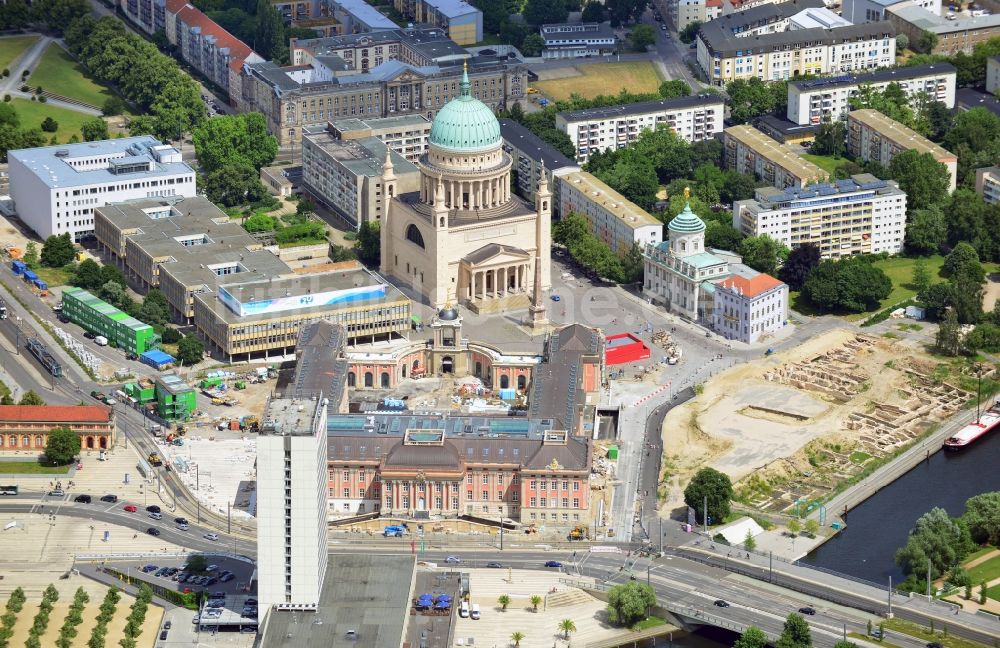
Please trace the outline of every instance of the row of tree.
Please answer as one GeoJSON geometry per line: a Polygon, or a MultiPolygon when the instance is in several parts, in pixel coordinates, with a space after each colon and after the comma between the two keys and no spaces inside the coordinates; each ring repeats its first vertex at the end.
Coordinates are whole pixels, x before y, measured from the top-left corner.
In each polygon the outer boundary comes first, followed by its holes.
{"type": "Polygon", "coordinates": [[[553,226],[553,241],[566,247],[571,258],[582,267],[594,273],[598,277],[618,283],[630,283],[642,280],[643,273],[643,261],[642,252],[635,243],[624,257],[620,257],[603,241],[593,234],[590,224],[584,217],[574,213],[566,215],[553,226]]]}
{"type": "Polygon", "coordinates": [[[70,52],[98,79],[113,86],[129,101],[135,105],[142,114],[131,119],[129,126],[132,135],[152,134],[164,140],[176,140],[202,122],[207,115],[197,84],[181,70],[174,60],[160,52],[155,45],[127,30],[122,22],[109,15],[98,20],[89,15],[84,15],[66,24],[65,41],[70,52]]]}
{"type": "Polygon", "coordinates": [[[39,609],[34,618],[32,626],[29,630],[28,637],[25,643],[25,648],[41,648],[40,636],[44,634],[47,629],[54,603],[59,599],[58,590],[50,583],[43,592],[42,599],[39,605],[39,609]]]}
{"type": "Polygon", "coordinates": [[[100,606],[96,624],[87,643],[87,648],[105,648],[106,644],[107,626],[110,621],[114,616],[120,597],[119,590],[115,587],[111,587],[107,592],[100,606]]]}
{"type": "Polygon", "coordinates": [[[71,648],[74,639],[78,633],[76,627],[82,623],[82,613],[85,606],[89,601],[89,596],[85,590],[80,586],[76,591],[72,602],[69,608],[63,624],[60,629],[56,644],[56,648],[71,648]]]}

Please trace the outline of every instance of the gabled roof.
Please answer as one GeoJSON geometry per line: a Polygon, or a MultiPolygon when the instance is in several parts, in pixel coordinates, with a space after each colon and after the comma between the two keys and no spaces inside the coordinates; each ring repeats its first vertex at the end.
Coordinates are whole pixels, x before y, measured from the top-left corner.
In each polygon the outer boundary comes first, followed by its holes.
{"type": "Polygon", "coordinates": [[[15,421],[20,422],[67,423],[105,423],[110,420],[111,412],[109,408],[103,406],[91,405],[62,406],[44,405],[0,405],[0,421],[5,422],[15,421]]]}
{"type": "Polygon", "coordinates": [[[501,255],[506,254],[521,258],[527,259],[530,255],[520,248],[492,243],[478,249],[464,257],[463,260],[474,264],[480,264],[501,255]]]}
{"type": "Polygon", "coordinates": [[[241,41],[224,29],[195,7],[180,0],[167,0],[167,11],[176,15],[177,19],[189,28],[199,28],[203,36],[212,37],[217,49],[228,49],[229,60],[229,67],[238,73],[247,59],[255,57],[260,61],[264,60],[253,51],[251,47],[241,41]]]}
{"type": "Polygon", "coordinates": [[[767,274],[761,273],[751,278],[747,278],[735,275],[716,283],[720,286],[732,290],[745,297],[752,298],[756,297],[770,290],[785,285],[781,281],[767,274]]]}

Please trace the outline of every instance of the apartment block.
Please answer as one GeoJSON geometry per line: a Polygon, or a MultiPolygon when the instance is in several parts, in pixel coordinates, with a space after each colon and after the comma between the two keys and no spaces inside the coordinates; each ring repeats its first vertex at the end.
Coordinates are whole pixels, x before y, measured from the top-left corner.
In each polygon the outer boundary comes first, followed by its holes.
{"type": "Polygon", "coordinates": [[[1000,167],[994,166],[982,168],[976,170],[976,182],[975,186],[976,192],[980,194],[986,203],[991,204],[1000,202],[1000,167]]]}
{"type": "Polygon", "coordinates": [[[542,53],[543,59],[556,59],[601,56],[614,53],[617,49],[619,40],[608,22],[602,23],[583,23],[549,24],[544,25],[538,30],[545,44],[542,53]]]}
{"type": "Polygon", "coordinates": [[[713,138],[723,129],[724,101],[716,95],[705,94],[693,96],[636,103],[626,105],[561,112],[556,115],[556,128],[566,133],[576,148],[578,162],[586,162],[591,153],[623,148],[636,140],[643,130],[665,126],[690,143],[713,138]]]}
{"type": "Polygon", "coordinates": [[[907,127],[872,109],[851,111],[848,115],[848,132],[847,139],[848,149],[851,155],[866,161],[874,161],[888,167],[894,157],[903,151],[912,150],[930,154],[947,169],[950,177],[949,190],[953,191],[956,187],[957,157],[953,154],[907,127]]]}
{"type": "Polygon", "coordinates": [[[1000,117],[1000,100],[997,96],[978,91],[971,88],[961,88],[956,91],[955,112],[963,112],[977,108],[983,108],[1000,117]]]}
{"type": "Polygon", "coordinates": [[[877,90],[884,90],[889,84],[897,83],[908,96],[913,97],[922,93],[932,100],[943,102],[949,109],[955,108],[956,88],[956,69],[950,63],[941,62],[931,64],[880,71],[862,75],[847,75],[796,82],[788,84],[787,118],[796,124],[803,125],[843,119],[850,110],[849,101],[863,87],[870,87],[877,90]]]}
{"type": "Polygon", "coordinates": [[[725,129],[723,136],[725,166],[741,173],[751,174],[779,188],[801,188],[809,184],[826,181],[829,177],[826,171],[806,160],[788,148],[749,125],[740,125],[725,129]]]}
{"type": "Polygon", "coordinates": [[[463,0],[394,0],[394,5],[397,10],[415,23],[422,23],[446,29],[450,38],[459,45],[471,45],[483,41],[483,20],[481,11],[463,0]]]}
{"type": "Polygon", "coordinates": [[[323,0],[322,4],[326,6],[330,15],[342,25],[341,32],[349,34],[398,29],[398,25],[370,4],[364,0],[323,0]]]}
{"type": "Polygon", "coordinates": [[[410,162],[416,162],[427,150],[431,121],[421,115],[401,115],[392,117],[359,119],[353,118],[334,120],[327,124],[327,130],[337,138],[343,140],[363,139],[369,137],[375,137],[410,162]]]}
{"type": "Polygon", "coordinates": [[[549,190],[552,194],[553,217],[557,219],[562,217],[560,198],[561,184],[559,179],[569,173],[581,171],[580,165],[566,156],[522,125],[510,119],[500,119],[500,127],[504,150],[510,155],[516,174],[518,194],[530,203],[535,204],[535,193],[542,175],[544,172],[549,190]]]}
{"type": "Polygon", "coordinates": [[[420,173],[415,165],[401,156],[376,137],[366,137],[355,139],[342,139],[329,128],[306,128],[302,143],[303,186],[321,203],[332,209],[349,223],[358,228],[362,222],[381,221],[388,199],[383,183],[383,177],[388,151],[398,194],[420,190],[420,173]]]}
{"type": "Polygon", "coordinates": [[[893,26],[896,32],[905,34],[910,38],[910,43],[917,44],[925,32],[937,35],[937,43],[930,53],[934,54],[951,55],[961,52],[972,53],[975,46],[1000,36],[1000,14],[983,15],[970,17],[960,17],[950,20],[938,13],[933,13],[912,0],[908,0],[888,8],[886,15],[888,23],[893,26]]]}
{"type": "Polygon", "coordinates": [[[903,251],[906,220],[906,195],[895,182],[879,180],[870,174],[860,174],[834,183],[812,185],[804,189],[767,187],[757,189],[754,199],[738,201],[733,205],[733,226],[748,236],[766,234],[792,249],[808,243],[818,246],[824,259],[854,255],[885,252],[893,254],[903,251]]]}
{"type": "Polygon", "coordinates": [[[679,32],[694,22],[704,23],[718,18],[722,15],[723,5],[723,0],[669,0],[666,4],[666,18],[679,32]]]}
{"type": "Polygon", "coordinates": [[[162,144],[151,135],[17,150],[8,152],[10,189],[18,216],[43,239],[49,236],[69,233],[76,243],[94,234],[94,210],[104,205],[141,198],[191,196],[196,194],[195,173],[174,147],[162,144]]]}
{"type": "MultiPolygon", "coordinates": [[[[842,0],[841,15],[852,23],[857,24],[872,22],[888,21],[887,10],[891,7],[901,5],[910,0],[842,0]]],[[[928,11],[934,15],[942,15],[942,0],[913,0],[912,4],[928,11]]]]}
{"type": "Polygon", "coordinates": [[[742,12],[762,6],[780,4],[783,0],[723,0],[722,5],[722,15],[727,15],[742,12]]]}
{"type": "Polygon", "coordinates": [[[585,217],[591,225],[592,232],[619,255],[626,255],[636,243],[642,250],[648,245],[656,245],[662,241],[664,224],[589,173],[579,171],[566,174],[558,178],[561,214],[575,213],[585,217]]]}
{"type": "Polygon", "coordinates": [[[1000,88],[1000,56],[994,56],[987,59],[986,91],[995,95],[997,95],[1000,88]]]}
{"type": "Polygon", "coordinates": [[[791,16],[799,12],[799,7],[793,14],[782,8],[792,2],[776,5],[766,5],[718,19],[703,25],[696,40],[698,62],[712,85],[722,86],[734,80],[755,78],[765,81],[787,80],[803,75],[839,74],[887,67],[895,64],[895,38],[893,29],[886,23],[877,23],[824,28],[789,29],[791,16]]]}
{"type": "Polygon", "coordinates": [[[734,37],[743,37],[788,31],[790,18],[805,9],[819,9],[825,6],[823,0],[789,0],[782,2],[767,2],[745,3],[741,5],[739,11],[726,11],[726,4],[723,5],[722,17],[715,20],[711,30],[734,37]]]}

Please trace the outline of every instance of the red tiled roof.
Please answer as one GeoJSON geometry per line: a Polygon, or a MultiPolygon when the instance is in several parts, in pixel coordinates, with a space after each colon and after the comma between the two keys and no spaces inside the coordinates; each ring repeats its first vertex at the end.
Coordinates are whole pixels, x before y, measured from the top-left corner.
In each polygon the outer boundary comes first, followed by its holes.
{"type": "Polygon", "coordinates": [[[0,405],[0,421],[43,422],[80,422],[105,423],[110,420],[110,409],[104,406],[90,405],[66,406],[34,405],[0,405]]]}
{"type": "Polygon", "coordinates": [[[782,285],[781,281],[767,274],[761,273],[748,280],[741,276],[734,276],[725,279],[718,283],[727,288],[734,289],[738,292],[747,297],[755,297],[767,291],[782,285]]]}
{"type": "Polygon", "coordinates": [[[706,0],[705,5],[708,7],[721,7],[722,5],[722,0],[706,0]]]}
{"type": "Polygon", "coordinates": [[[244,62],[253,52],[251,48],[224,29],[199,10],[186,2],[181,4],[181,0],[168,0],[167,8],[170,12],[176,14],[178,20],[188,27],[199,27],[203,36],[210,36],[214,37],[216,49],[229,48],[230,68],[239,71],[244,62]],[[174,9],[176,5],[180,5],[179,9],[174,9]]]}
{"type": "Polygon", "coordinates": [[[166,0],[166,13],[176,14],[185,6],[189,4],[188,0],[166,0]]]}

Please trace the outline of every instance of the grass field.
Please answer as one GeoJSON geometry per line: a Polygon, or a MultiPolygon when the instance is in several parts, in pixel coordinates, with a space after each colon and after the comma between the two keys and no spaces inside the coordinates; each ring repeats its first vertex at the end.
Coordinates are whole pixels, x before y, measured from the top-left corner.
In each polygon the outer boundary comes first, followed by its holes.
{"type": "Polygon", "coordinates": [[[23,35],[0,38],[0,69],[8,68],[20,54],[31,46],[38,39],[38,35],[23,35]]]}
{"type": "Polygon", "coordinates": [[[42,465],[36,461],[4,461],[0,463],[0,474],[64,474],[68,472],[70,466],[52,467],[42,465]]]}
{"type": "Polygon", "coordinates": [[[574,66],[582,74],[571,77],[538,81],[533,85],[550,100],[568,100],[574,92],[585,98],[592,98],[598,95],[615,95],[623,88],[633,93],[649,93],[657,91],[662,80],[654,65],[646,60],[641,62],[585,64],[574,66]]]}
{"type": "Polygon", "coordinates": [[[59,127],[55,133],[46,133],[46,136],[55,135],[60,143],[66,143],[73,134],[77,135],[82,140],[80,129],[83,123],[93,118],[92,116],[76,111],[25,99],[14,98],[11,103],[15,109],[20,119],[21,126],[25,128],[38,128],[46,117],[51,117],[58,123],[59,127]]]}
{"type": "Polygon", "coordinates": [[[975,566],[969,569],[968,572],[972,583],[977,586],[984,581],[989,582],[1000,577],[1000,556],[997,556],[975,566]]]}
{"type": "MultiPolygon", "coordinates": [[[[954,634],[946,634],[940,626],[935,628],[936,632],[931,632],[930,628],[897,618],[885,620],[884,625],[888,636],[889,640],[893,639],[893,634],[900,633],[914,637],[921,641],[934,641],[940,643],[946,648],[982,648],[988,645],[981,643],[955,636],[954,634]]],[[[881,643],[884,647],[888,642],[878,642],[872,641],[872,643],[881,643]]]]}
{"type": "Polygon", "coordinates": [[[72,277],[72,272],[63,268],[38,267],[35,271],[42,280],[46,282],[50,290],[55,287],[67,284],[72,277]]]}
{"type": "Polygon", "coordinates": [[[1000,584],[994,586],[987,589],[987,597],[996,601],[1000,601],[1000,584]]]}
{"type": "Polygon", "coordinates": [[[64,50],[53,42],[47,47],[43,56],[29,78],[29,84],[33,87],[41,86],[45,90],[89,104],[97,108],[101,108],[106,99],[113,96],[112,92],[92,79],[76,61],[64,50]]]}
{"type": "Polygon", "coordinates": [[[838,165],[846,161],[846,158],[835,158],[831,156],[827,156],[810,154],[802,154],[801,157],[810,162],[818,166],[832,175],[833,175],[838,165]]]}

